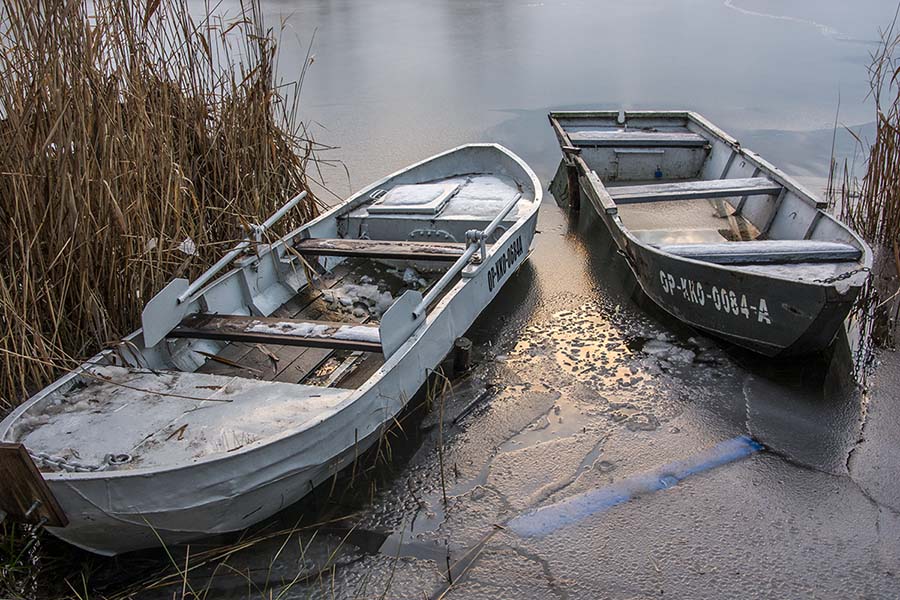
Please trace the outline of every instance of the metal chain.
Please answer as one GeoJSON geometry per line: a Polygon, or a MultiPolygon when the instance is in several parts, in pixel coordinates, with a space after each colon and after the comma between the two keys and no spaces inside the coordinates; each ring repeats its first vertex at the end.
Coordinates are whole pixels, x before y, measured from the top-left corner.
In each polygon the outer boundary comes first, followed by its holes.
{"type": "Polygon", "coordinates": [[[131,455],[123,454],[118,455],[110,454],[106,454],[101,465],[91,465],[73,461],[68,461],[60,456],[55,456],[40,452],[28,452],[33,460],[40,465],[68,472],[83,473],[104,471],[113,466],[124,464],[131,461],[131,455]]]}
{"type": "Polygon", "coordinates": [[[835,276],[822,279],[814,279],[813,281],[821,283],[832,283],[843,280],[847,279],[859,273],[871,271],[869,267],[862,267],[857,269],[846,272],[835,276]]]}

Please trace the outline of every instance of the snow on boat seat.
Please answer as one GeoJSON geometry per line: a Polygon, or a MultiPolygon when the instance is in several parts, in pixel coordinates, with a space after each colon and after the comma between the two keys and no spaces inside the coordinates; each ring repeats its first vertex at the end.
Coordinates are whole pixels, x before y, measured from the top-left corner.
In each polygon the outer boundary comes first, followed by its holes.
{"type": "Polygon", "coordinates": [[[291,429],[326,418],[345,400],[353,394],[353,390],[258,380],[231,376],[173,371],[150,371],[108,366],[92,368],[93,375],[81,374],[81,383],[52,393],[41,409],[20,419],[11,435],[30,449],[85,464],[102,465],[107,455],[128,454],[133,460],[117,467],[120,471],[134,468],[182,465],[207,456],[229,452],[291,429]]]}
{"type": "Polygon", "coordinates": [[[764,240],[758,241],[692,244],[675,244],[658,246],[661,251],[679,256],[717,264],[741,265],[844,262],[858,261],[862,254],[861,250],[851,245],[843,243],[808,240],[764,240]]]}
{"type": "Polygon", "coordinates": [[[708,145],[708,140],[702,136],[686,130],[663,131],[638,129],[630,130],[595,130],[568,131],[567,134],[572,143],[578,146],[604,147],[608,146],[621,147],[700,147],[708,145]]]}
{"type": "Polygon", "coordinates": [[[454,261],[464,253],[466,247],[465,243],[398,241],[383,240],[306,238],[295,242],[294,247],[301,255],[356,257],[415,260],[422,261],[454,261]]]}
{"type": "Polygon", "coordinates": [[[629,204],[647,202],[718,198],[737,196],[764,195],[778,195],[783,187],[767,178],[758,177],[752,178],[707,180],[632,186],[609,187],[608,191],[610,195],[617,204],[629,204]]]}
{"type": "Polygon", "coordinates": [[[256,343],[380,352],[382,348],[377,325],[320,321],[304,321],[267,317],[228,315],[195,314],[188,317],[169,333],[169,337],[234,341],[256,343]]]}
{"type": "Polygon", "coordinates": [[[718,229],[704,228],[706,229],[697,228],[695,229],[653,229],[631,230],[631,232],[636,238],[645,243],[655,246],[677,244],[720,243],[727,241],[718,229]]]}
{"type": "Polygon", "coordinates": [[[431,184],[421,184],[399,185],[380,196],[368,207],[368,212],[372,214],[417,214],[434,215],[441,211],[447,203],[460,189],[459,184],[449,183],[435,183],[431,184]]]}

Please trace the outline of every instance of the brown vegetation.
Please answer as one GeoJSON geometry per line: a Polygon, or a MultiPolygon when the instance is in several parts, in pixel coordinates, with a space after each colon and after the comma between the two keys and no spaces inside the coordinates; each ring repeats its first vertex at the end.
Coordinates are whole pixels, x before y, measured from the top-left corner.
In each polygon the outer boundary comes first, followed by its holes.
{"type": "Polygon", "coordinates": [[[868,151],[866,171],[858,190],[854,189],[845,173],[842,189],[841,217],[874,245],[895,247],[900,237],[900,32],[896,31],[896,19],[889,29],[883,33],[881,43],[872,56],[869,68],[870,84],[870,95],[874,99],[876,111],[876,137],[868,151]]]}
{"type": "MultiPolygon", "coordinates": [[[[0,7],[0,333],[0,416],[33,389],[49,382],[65,367],[136,328],[144,302],[173,276],[192,276],[214,261],[244,234],[241,224],[262,219],[307,185],[305,170],[314,148],[296,114],[299,82],[285,88],[275,79],[275,43],[270,31],[262,29],[256,4],[230,22],[190,15],[185,0],[130,2],[107,0],[6,0],[0,7]]],[[[293,212],[284,227],[315,216],[318,206],[312,198],[293,212]]]]}

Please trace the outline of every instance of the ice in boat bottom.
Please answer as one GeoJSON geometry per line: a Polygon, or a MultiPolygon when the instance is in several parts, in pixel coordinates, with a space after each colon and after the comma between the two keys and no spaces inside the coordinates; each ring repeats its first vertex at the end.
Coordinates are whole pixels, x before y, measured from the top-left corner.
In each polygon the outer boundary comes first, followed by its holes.
{"type": "Polygon", "coordinates": [[[533,241],[542,190],[535,175],[521,159],[497,144],[462,146],[416,164],[375,183],[274,244],[224,263],[231,269],[218,278],[193,284],[176,279],[144,308],[144,327],[30,398],[0,424],[0,440],[26,447],[69,524],[48,530],[78,547],[106,555],[196,539],[207,535],[244,529],[297,501],[371,445],[425,381],[429,369],[435,368],[527,257],[533,241]]]}

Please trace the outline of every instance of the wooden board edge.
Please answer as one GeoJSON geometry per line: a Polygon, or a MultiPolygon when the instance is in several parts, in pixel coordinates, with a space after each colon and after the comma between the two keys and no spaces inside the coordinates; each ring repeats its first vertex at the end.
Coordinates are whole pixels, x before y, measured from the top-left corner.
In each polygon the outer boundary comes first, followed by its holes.
{"type": "Polygon", "coordinates": [[[23,444],[19,443],[0,442],[0,472],[7,476],[0,491],[0,510],[5,511],[12,520],[25,523],[37,524],[43,521],[45,525],[53,527],[65,527],[70,522],[23,444]],[[30,514],[25,514],[36,501],[40,503],[30,514]]]}

